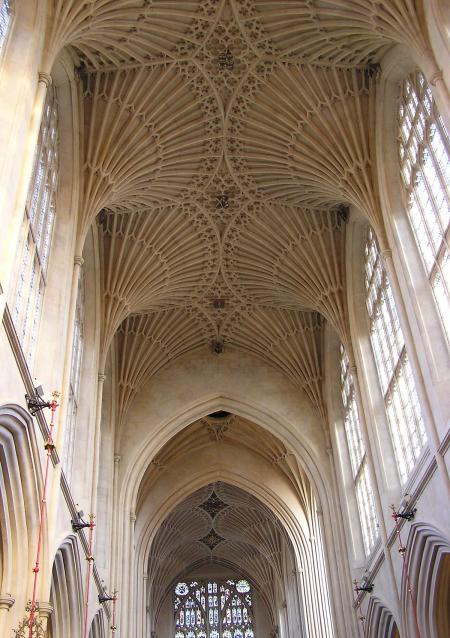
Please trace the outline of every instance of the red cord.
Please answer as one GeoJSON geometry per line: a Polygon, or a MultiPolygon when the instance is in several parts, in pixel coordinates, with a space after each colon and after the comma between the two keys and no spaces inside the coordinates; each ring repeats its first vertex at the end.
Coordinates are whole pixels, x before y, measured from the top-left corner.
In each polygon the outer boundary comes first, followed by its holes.
{"type": "MultiPolygon", "coordinates": [[[[50,403],[51,415],[51,419],[49,427],[49,436],[45,446],[47,452],[47,456],[42,498],[41,503],[36,560],[33,570],[34,578],[33,589],[29,620],[29,638],[32,638],[33,628],[35,619],[36,607],[37,581],[40,568],[40,558],[42,543],[43,527],[46,505],[46,498],[49,470],[51,457],[54,447],[52,435],[54,426],[54,417],[58,404],[55,398],[50,403]]],[[[54,393],[53,397],[56,397],[56,393],[54,393]]]]}
{"type": "Polygon", "coordinates": [[[358,583],[355,579],[353,582],[354,586],[355,596],[355,601],[359,615],[358,618],[361,622],[363,630],[363,634],[365,630],[365,616],[362,614],[361,609],[361,602],[359,598],[359,593],[357,588],[358,584],[358,583]]]}
{"type": "Polygon", "coordinates": [[[84,625],[83,638],[87,638],[88,620],[89,603],[90,591],[90,583],[91,573],[93,558],[92,554],[93,542],[94,526],[95,528],[94,519],[94,515],[92,514],[90,515],[89,536],[89,553],[86,559],[88,562],[87,568],[86,583],[85,611],[84,621],[84,625]]]}
{"type": "Polygon", "coordinates": [[[117,596],[118,592],[116,590],[113,595],[112,606],[112,623],[111,628],[112,632],[112,636],[114,636],[117,628],[116,625],[116,606],[117,596]]]}

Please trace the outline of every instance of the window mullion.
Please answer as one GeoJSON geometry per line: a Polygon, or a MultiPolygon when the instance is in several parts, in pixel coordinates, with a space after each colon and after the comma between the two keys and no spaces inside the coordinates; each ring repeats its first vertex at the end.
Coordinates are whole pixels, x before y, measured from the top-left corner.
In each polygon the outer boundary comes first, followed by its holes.
{"type": "MultiPolygon", "coordinates": [[[[377,283],[380,290],[383,290],[382,300],[378,309],[377,321],[371,324],[371,339],[386,411],[393,441],[401,482],[404,483],[412,468],[424,443],[424,438],[421,428],[420,406],[410,370],[405,343],[394,299],[373,232],[370,228],[368,233],[365,252],[366,256],[374,249],[378,254],[375,263],[382,271],[377,283]]],[[[373,263],[366,258],[366,277],[370,276],[373,263]]],[[[369,298],[366,294],[366,303],[369,310],[369,298]]]]}

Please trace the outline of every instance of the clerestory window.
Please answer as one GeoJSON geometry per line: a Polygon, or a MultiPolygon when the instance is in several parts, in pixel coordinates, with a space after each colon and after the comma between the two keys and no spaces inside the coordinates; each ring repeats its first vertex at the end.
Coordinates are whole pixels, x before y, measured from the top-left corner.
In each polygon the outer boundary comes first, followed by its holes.
{"type": "Polygon", "coordinates": [[[252,600],[250,584],[245,580],[236,580],[200,582],[195,581],[188,583],[181,582],[176,585],[174,594],[175,628],[175,638],[254,638],[252,600]]]}
{"type": "Polygon", "coordinates": [[[447,338],[450,339],[450,142],[448,134],[424,76],[419,70],[409,76],[402,84],[398,115],[398,150],[405,202],[411,224],[447,338]]]}
{"type": "Polygon", "coordinates": [[[411,368],[406,350],[404,339],[387,275],[383,264],[374,232],[369,228],[367,235],[365,250],[365,277],[366,303],[369,320],[371,341],[376,363],[379,379],[391,432],[400,480],[403,485],[410,474],[426,443],[426,435],[419,402],[411,368]]]}
{"type": "Polygon", "coordinates": [[[379,530],[371,481],[364,444],[362,438],[352,373],[351,374],[348,357],[344,348],[341,344],[340,351],[341,385],[341,393],[344,411],[345,430],[351,465],[362,533],[365,553],[367,557],[373,548],[379,535],[379,530]]]}
{"type": "Polygon", "coordinates": [[[85,306],[85,287],[84,270],[81,268],[79,277],[72,347],[71,361],[69,377],[69,391],[66,433],[65,450],[63,460],[63,467],[67,479],[70,480],[72,470],[76,424],[79,403],[81,371],[84,347],[84,328],[85,306]]]}
{"type": "Polygon", "coordinates": [[[58,122],[56,96],[53,87],[49,87],[43,112],[31,181],[28,192],[22,230],[22,243],[18,253],[18,263],[16,269],[18,273],[12,304],[12,316],[20,342],[30,368],[32,364],[38,333],[44,292],[47,279],[47,271],[55,217],[56,196],[58,181],[58,122]]]}
{"type": "Polygon", "coordinates": [[[11,0],[0,0],[0,55],[4,47],[11,24],[12,20],[11,0]]]}

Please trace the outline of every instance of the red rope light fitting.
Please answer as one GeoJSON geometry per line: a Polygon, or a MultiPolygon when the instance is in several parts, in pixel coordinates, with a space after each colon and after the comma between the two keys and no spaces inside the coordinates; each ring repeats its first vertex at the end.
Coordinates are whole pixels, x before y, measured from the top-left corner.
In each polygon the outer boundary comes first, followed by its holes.
{"type": "Polygon", "coordinates": [[[90,515],[89,530],[89,552],[86,557],[87,563],[86,586],[85,605],[84,625],[83,638],[87,638],[88,622],[89,601],[90,591],[90,583],[92,568],[92,564],[94,560],[92,553],[93,545],[93,540],[95,524],[94,521],[95,516],[92,514],[90,515]]]}
{"type": "Polygon", "coordinates": [[[111,631],[111,635],[114,637],[117,628],[116,621],[116,604],[118,595],[118,591],[116,589],[113,593],[112,606],[112,618],[111,631]]]}
{"type": "Polygon", "coordinates": [[[399,519],[406,518],[397,512],[394,505],[391,505],[392,513],[392,517],[395,523],[395,530],[399,545],[398,551],[402,557],[403,564],[402,571],[402,576],[405,576],[408,592],[411,602],[416,630],[416,638],[421,638],[420,628],[418,620],[417,609],[415,598],[410,580],[409,573],[407,568],[406,557],[407,548],[402,541],[399,522],[399,519]]]}
{"type": "Polygon", "coordinates": [[[365,631],[365,623],[366,617],[362,614],[361,607],[361,602],[362,602],[359,594],[360,590],[358,586],[358,582],[356,579],[352,582],[354,586],[353,589],[355,593],[355,601],[354,601],[356,606],[358,617],[362,625],[363,633],[364,635],[365,631]]]}
{"type": "Polygon", "coordinates": [[[42,545],[43,527],[46,508],[46,500],[48,483],[49,471],[52,453],[55,448],[53,440],[53,434],[55,414],[58,405],[57,400],[59,393],[55,391],[53,394],[53,399],[49,406],[51,410],[51,418],[49,426],[49,435],[44,445],[47,455],[43,489],[41,502],[36,560],[32,571],[34,575],[33,590],[30,606],[30,613],[28,622],[29,634],[29,638],[32,638],[37,608],[36,601],[38,576],[40,569],[40,560],[42,545]]]}

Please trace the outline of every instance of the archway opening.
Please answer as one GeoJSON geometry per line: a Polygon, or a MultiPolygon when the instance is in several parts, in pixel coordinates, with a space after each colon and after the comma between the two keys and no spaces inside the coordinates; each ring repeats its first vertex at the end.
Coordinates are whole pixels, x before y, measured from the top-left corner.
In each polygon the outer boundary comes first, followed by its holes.
{"type": "Polygon", "coordinates": [[[450,553],[446,553],[442,558],[437,578],[436,599],[435,607],[436,611],[436,635],[443,638],[450,635],[450,553]]]}
{"type": "Polygon", "coordinates": [[[138,558],[144,572],[145,625],[147,633],[174,638],[231,638],[251,638],[266,635],[305,635],[314,624],[317,636],[332,636],[332,626],[321,524],[313,488],[293,453],[277,438],[256,424],[232,413],[221,411],[209,415],[190,424],[170,440],[151,461],[140,485],[136,506],[135,538],[138,558]],[[238,582],[248,583],[249,592],[238,592],[238,582]],[[241,597],[248,593],[252,601],[241,597]],[[211,606],[215,595],[217,606],[211,606]]]}

